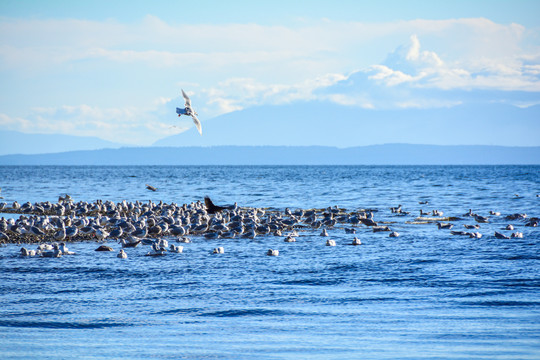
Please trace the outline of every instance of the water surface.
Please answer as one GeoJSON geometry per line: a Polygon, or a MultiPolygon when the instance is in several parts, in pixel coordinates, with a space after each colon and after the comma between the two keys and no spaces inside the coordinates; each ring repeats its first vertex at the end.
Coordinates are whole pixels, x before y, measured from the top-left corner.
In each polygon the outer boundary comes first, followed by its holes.
{"type": "MultiPolygon", "coordinates": [[[[327,248],[318,231],[303,231],[295,243],[284,243],[282,237],[269,236],[250,239],[214,240],[192,237],[193,243],[184,244],[184,253],[155,258],[144,257],[149,248],[128,249],[128,259],[118,260],[115,253],[95,253],[96,243],[69,244],[78,255],[55,259],[18,257],[19,244],[0,247],[0,352],[2,358],[81,359],[111,358],[276,359],[376,359],[387,358],[434,359],[540,359],[540,236],[537,228],[525,227],[522,221],[506,221],[503,216],[517,212],[540,217],[540,166],[269,166],[192,166],[120,167],[0,166],[0,185],[4,202],[54,201],[68,192],[76,201],[131,200],[189,203],[210,195],[216,203],[271,208],[321,208],[335,205],[352,210],[363,208],[377,209],[374,218],[391,222],[390,226],[402,236],[390,239],[387,233],[373,233],[369,227],[359,227],[357,235],[364,245],[348,246],[353,237],[340,228],[330,231],[339,246],[327,248]],[[482,239],[455,236],[434,226],[409,224],[421,210],[439,209],[451,216],[459,216],[471,209],[484,216],[492,209],[503,214],[481,225],[482,239]],[[492,235],[510,222],[525,235],[523,239],[499,240],[492,235]],[[395,216],[388,208],[399,204],[411,215],[395,216]],[[218,256],[210,253],[215,246],[225,246],[226,253],[218,256]],[[265,256],[267,248],[279,249],[280,257],[265,256]],[[146,190],[145,183],[158,187],[157,193],[146,190]],[[428,199],[429,206],[417,204],[428,199]]],[[[465,230],[462,225],[474,221],[466,219],[454,222],[456,230],[465,230]]],[[[119,250],[119,244],[110,241],[109,245],[119,250]]]]}

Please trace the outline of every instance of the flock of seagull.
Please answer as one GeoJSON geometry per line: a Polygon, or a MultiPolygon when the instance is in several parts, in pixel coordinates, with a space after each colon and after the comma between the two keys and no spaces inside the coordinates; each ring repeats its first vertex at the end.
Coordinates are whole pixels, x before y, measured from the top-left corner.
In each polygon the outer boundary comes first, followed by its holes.
{"type": "MultiPolygon", "coordinates": [[[[119,203],[98,200],[92,203],[83,201],[75,202],[68,194],[59,197],[57,203],[45,202],[20,204],[16,201],[11,204],[0,203],[0,213],[20,213],[18,220],[0,218],[0,243],[39,244],[36,250],[20,249],[20,256],[58,257],[75,254],[66,247],[66,242],[93,240],[98,241],[116,240],[122,247],[116,257],[125,259],[128,255],[124,249],[145,245],[151,247],[146,256],[164,256],[167,252],[182,253],[183,246],[168,243],[172,238],[181,243],[190,243],[189,236],[207,239],[230,239],[238,237],[252,239],[258,236],[272,235],[284,237],[284,242],[295,242],[299,231],[316,230],[322,228],[320,237],[328,237],[331,230],[343,230],[348,234],[355,234],[359,227],[369,227],[374,232],[388,232],[390,237],[397,237],[401,235],[389,227],[392,221],[381,222],[374,219],[375,210],[365,209],[350,211],[335,206],[324,209],[299,209],[292,211],[287,208],[283,211],[234,206],[215,206],[207,196],[204,202],[198,201],[184,205],[148,202],[129,202],[125,200],[119,203]]],[[[481,238],[480,225],[491,222],[489,217],[476,214],[471,209],[461,216],[445,217],[443,211],[435,210],[428,212],[421,210],[418,217],[408,224],[436,224],[439,230],[450,230],[451,235],[481,238]],[[458,221],[472,218],[476,224],[462,224],[468,231],[452,230],[454,223],[447,221],[458,221]]],[[[201,124],[187,94],[182,90],[186,107],[176,109],[177,114],[191,116],[198,131],[202,135],[201,124]]],[[[537,227],[539,218],[528,218],[526,214],[511,214],[504,218],[509,221],[521,221],[524,226],[537,227]]],[[[493,236],[498,239],[522,238],[524,233],[516,231],[508,235],[496,230],[493,236]]],[[[399,206],[390,208],[391,213],[398,216],[411,214],[399,206]]],[[[101,245],[95,251],[115,251],[111,246],[101,245]]],[[[279,256],[279,250],[268,249],[267,256],[279,256]]],[[[224,247],[220,246],[213,250],[213,254],[224,254],[224,247]]],[[[361,245],[362,241],[355,236],[349,245],[361,245]]],[[[336,240],[327,239],[326,246],[337,246],[336,240]]],[[[501,230],[514,231],[514,225],[509,224],[501,230]]],[[[502,216],[499,212],[490,211],[489,216],[494,217],[502,216]]],[[[158,191],[154,186],[146,184],[147,190],[158,191]]],[[[429,201],[420,201],[419,205],[427,205],[429,201]]]]}
{"type": "MultiPolygon", "coordinates": [[[[389,237],[399,237],[399,233],[390,228],[396,221],[377,221],[373,215],[379,211],[371,209],[361,209],[350,211],[335,206],[322,209],[271,210],[262,208],[240,207],[236,204],[229,206],[216,206],[209,198],[182,205],[157,202],[124,201],[116,203],[111,201],[76,202],[68,195],[60,196],[57,203],[48,202],[0,204],[0,213],[20,213],[19,219],[0,217],[0,243],[38,244],[37,250],[29,250],[24,247],[20,249],[20,256],[57,257],[74,254],[67,248],[66,243],[84,241],[115,241],[122,247],[117,256],[125,259],[128,255],[124,249],[140,246],[149,246],[148,256],[162,256],[168,253],[182,253],[183,247],[168,242],[188,243],[194,238],[208,240],[242,238],[250,239],[270,235],[281,237],[288,243],[295,242],[301,232],[320,232],[319,237],[329,237],[332,232],[339,231],[354,235],[362,228],[377,232],[387,232],[389,237]]],[[[444,212],[437,210],[426,212],[420,209],[420,216],[407,219],[407,224],[435,224],[439,230],[449,230],[451,235],[481,238],[480,227],[499,217],[518,226],[537,227],[540,219],[517,213],[503,216],[498,212],[492,211],[484,216],[474,213],[471,208],[466,214],[444,217],[444,212]],[[460,221],[466,230],[451,230],[460,221]]],[[[515,230],[515,226],[510,223],[494,232],[493,237],[499,239],[522,238],[524,233],[515,230]],[[513,231],[507,235],[502,231],[513,231]]],[[[397,217],[411,215],[400,206],[390,208],[391,216],[397,217]]],[[[115,251],[111,246],[101,245],[95,251],[115,251]]],[[[279,250],[269,248],[267,256],[279,256],[279,250]]],[[[362,241],[355,236],[348,245],[362,245],[362,241]]],[[[224,246],[214,248],[213,254],[225,253],[224,246]]],[[[326,246],[337,246],[336,240],[327,239],[326,246]]]]}

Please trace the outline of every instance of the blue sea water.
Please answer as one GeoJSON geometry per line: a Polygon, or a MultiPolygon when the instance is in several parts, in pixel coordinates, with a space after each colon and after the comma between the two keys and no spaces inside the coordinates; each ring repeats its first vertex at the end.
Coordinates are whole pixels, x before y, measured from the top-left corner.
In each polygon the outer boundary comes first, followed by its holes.
{"type": "MultiPolygon", "coordinates": [[[[0,357],[4,359],[100,359],[104,358],[137,359],[524,359],[540,359],[540,231],[519,221],[504,220],[506,215],[517,213],[540,217],[540,166],[191,166],[122,167],[0,166],[0,185],[5,202],[57,201],[59,195],[70,194],[75,200],[154,201],[189,203],[209,195],[216,203],[276,209],[321,208],[337,205],[350,211],[362,208],[376,209],[375,220],[384,221],[401,236],[391,239],[386,232],[376,233],[362,225],[356,235],[346,234],[341,226],[329,232],[337,247],[327,247],[319,230],[301,231],[296,243],[284,243],[282,237],[259,236],[254,239],[205,240],[194,236],[182,253],[156,258],[144,256],[147,248],[128,249],[128,260],[116,259],[116,253],[95,253],[96,242],[68,244],[78,254],[55,259],[18,257],[20,245],[0,246],[0,357]],[[449,216],[460,216],[470,209],[488,217],[490,209],[503,215],[490,217],[490,223],[481,225],[482,239],[454,236],[432,224],[411,224],[421,210],[439,209],[449,216]],[[506,240],[497,239],[492,235],[512,223],[525,237],[506,240]],[[400,205],[411,215],[399,216],[391,213],[388,207],[400,205]],[[225,253],[218,256],[210,254],[215,246],[224,246],[225,253]],[[347,246],[355,235],[362,240],[362,246],[347,246]],[[279,257],[265,256],[268,248],[279,249],[279,257]],[[146,190],[145,183],[159,188],[155,193],[146,190]]],[[[474,219],[453,220],[455,230],[464,230],[474,219]]],[[[120,246],[112,241],[107,244],[118,250],[120,246]]]]}

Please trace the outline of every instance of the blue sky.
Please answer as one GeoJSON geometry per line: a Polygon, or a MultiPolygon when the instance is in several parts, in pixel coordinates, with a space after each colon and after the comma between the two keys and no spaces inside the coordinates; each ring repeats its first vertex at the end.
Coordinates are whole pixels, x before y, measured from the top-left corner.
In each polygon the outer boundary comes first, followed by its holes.
{"type": "Polygon", "coordinates": [[[369,109],[396,108],[449,107],[468,101],[504,102],[523,107],[540,104],[540,1],[256,1],[1,1],[0,8],[0,128],[31,133],[56,133],[91,136],[128,144],[147,145],[162,137],[191,129],[192,123],[174,116],[174,107],[180,104],[180,88],[184,88],[191,96],[202,121],[218,115],[259,105],[282,104],[297,101],[328,101],[343,105],[369,109]]]}

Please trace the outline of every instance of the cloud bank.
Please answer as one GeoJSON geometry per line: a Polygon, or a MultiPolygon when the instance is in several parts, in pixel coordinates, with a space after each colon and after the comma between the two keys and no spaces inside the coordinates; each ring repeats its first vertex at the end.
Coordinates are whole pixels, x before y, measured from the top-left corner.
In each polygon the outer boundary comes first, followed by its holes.
{"type": "Polygon", "coordinates": [[[34,108],[26,117],[12,117],[6,114],[0,114],[0,128],[7,130],[13,130],[28,133],[56,134],[98,137],[113,142],[129,145],[149,145],[157,139],[184,131],[189,128],[185,123],[172,124],[160,121],[158,114],[162,109],[148,109],[126,108],[121,109],[92,107],[87,105],[71,106],[64,105],[59,107],[41,108],[34,108]]]}
{"type": "Polygon", "coordinates": [[[289,27],[252,24],[198,24],[168,23],[155,16],[148,16],[138,23],[121,23],[113,21],[10,19],[0,17],[0,71],[6,85],[2,91],[0,125],[7,129],[20,131],[85,135],[131,144],[149,144],[161,137],[183,131],[193,125],[186,119],[176,119],[174,107],[182,104],[179,88],[190,90],[193,102],[203,121],[217,115],[258,105],[283,104],[299,101],[326,101],[369,109],[446,107],[470,101],[508,102],[522,107],[540,103],[540,49],[538,29],[528,29],[518,24],[498,24],[484,18],[400,21],[389,23],[367,23],[324,20],[305,20],[289,27]],[[32,109],[23,114],[20,109],[32,109]]]}

